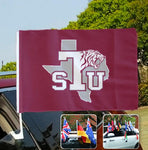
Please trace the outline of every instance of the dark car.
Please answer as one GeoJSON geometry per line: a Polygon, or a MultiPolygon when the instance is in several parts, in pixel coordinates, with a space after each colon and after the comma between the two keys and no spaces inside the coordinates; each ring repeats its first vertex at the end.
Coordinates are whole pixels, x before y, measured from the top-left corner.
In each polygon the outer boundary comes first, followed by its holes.
{"type": "MultiPolygon", "coordinates": [[[[0,150],[57,150],[61,149],[60,144],[61,139],[60,124],[60,118],[63,113],[71,113],[69,112],[55,112],[57,111],[51,112],[52,111],[46,112],[35,112],[37,113],[30,112],[24,113],[22,114],[23,126],[24,137],[23,139],[15,140],[11,133],[13,130],[16,134],[20,132],[20,125],[18,113],[16,111],[16,79],[14,78],[12,79],[0,79],[0,150]]],[[[103,112],[93,112],[87,111],[89,112],[80,112],[83,113],[97,113],[97,148],[95,148],[100,150],[103,149],[102,124],[102,120],[103,112]]],[[[0,77],[3,75],[15,74],[15,72],[10,72],[6,73],[0,73],[0,77]]],[[[142,148],[140,147],[139,146],[139,150],[142,148]]],[[[75,112],[70,112],[73,113],[77,113],[75,112]]]]}
{"type": "MultiPolygon", "coordinates": [[[[22,115],[23,125],[24,139],[15,140],[12,135],[12,131],[14,131],[17,133],[21,132],[20,131],[20,125],[18,113],[16,111],[16,80],[14,77],[13,79],[7,78],[9,79],[0,79],[0,150],[2,149],[6,150],[7,149],[21,150],[22,149],[31,150],[35,149],[50,150],[57,150],[61,149],[60,144],[61,139],[60,130],[60,120],[61,114],[65,113],[67,112],[50,112],[52,111],[46,112],[37,112],[35,113],[31,112],[23,113],[22,115]]],[[[2,72],[1,75],[4,75],[15,74],[15,72],[2,72]]],[[[88,113],[86,112],[80,112],[83,113],[88,113]]]]}
{"type": "MultiPolygon", "coordinates": [[[[0,79],[0,150],[5,149],[3,150],[10,149],[19,150],[24,149],[28,150],[39,149],[47,150],[54,149],[60,149],[60,135],[59,137],[60,129],[60,119],[59,119],[62,113],[63,112],[45,112],[33,113],[31,112],[22,114],[23,121],[23,125],[24,139],[19,140],[15,140],[12,135],[10,131],[14,131],[19,134],[20,128],[18,113],[16,111],[16,80],[15,78],[13,79],[0,79]]],[[[8,75],[8,73],[5,74],[8,75]]]]}

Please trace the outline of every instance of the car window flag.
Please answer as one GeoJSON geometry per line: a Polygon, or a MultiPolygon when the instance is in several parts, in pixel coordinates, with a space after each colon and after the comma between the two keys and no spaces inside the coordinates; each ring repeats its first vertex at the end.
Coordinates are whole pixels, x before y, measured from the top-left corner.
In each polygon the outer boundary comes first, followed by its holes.
{"type": "Polygon", "coordinates": [[[89,137],[86,132],[85,132],[83,128],[80,124],[78,120],[76,120],[77,130],[77,135],[80,136],[81,136],[83,143],[91,143],[91,139],[90,141],[89,137]]]}
{"type": "Polygon", "coordinates": [[[110,123],[108,121],[107,132],[108,133],[112,131],[112,127],[110,123]]]}
{"type": "Polygon", "coordinates": [[[129,130],[128,129],[128,126],[126,120],[125,122],[125,131],[129,130]]]}
{"type": "Polygon", "coordinates": [[[63,126],[62,138],[62,142],[66,142],[66,141],[68,138],[69,134],[71,131],[71,130],[67,121],[65,117],[64,119],[63,126]]]}
{"type": "Polygon", "coordinates": [[[94,136],[92,128],[90,122],[89,118],[88,117],[87,124],[86,133],[88,136],[92,144],[96,145],[96,140],[94,136]]]}
{"type": "Polygon", "coordinates": [[[138,106],[138,95],[137,60],[137,37],[135,29],[106,29],[102,30],[38,30],[18,31],[18,42],[17,46],[18,62],[17,90],[18,94],[17,107],[18,112],[30,112],[53,111],[60,111],[107,110],[127,110],[136,109],[138,106]]]}

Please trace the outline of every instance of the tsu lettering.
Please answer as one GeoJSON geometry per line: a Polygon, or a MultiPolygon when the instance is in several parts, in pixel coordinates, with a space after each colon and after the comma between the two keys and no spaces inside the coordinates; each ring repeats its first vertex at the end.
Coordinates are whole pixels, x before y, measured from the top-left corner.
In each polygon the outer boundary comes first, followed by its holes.
{"type": "MultiPolygon", "coordinates": [[[[90,103],[92,102],[91,97],[91,91],[98,91],[102,89],[103,87],[103,81],[107,80],[109,77],[109,70],[106,64],[106,57],[103,55],[97,50],[86,50],[82,51],[63,49],[65,50],[59,51],[59,58],[60,64],[59,66],[53,65],[43,65],[44,69],[52,75],[52,81],[56,84],[52,85],[53,90],[57,91],[61,91],[67,89],[67,80],[71,81],[70,82],[69,90],[72,91],[77,91],[80,98],[80,99],[90,103]]],[[[64,44],[67,44],[64,40],[64,44]]]]}

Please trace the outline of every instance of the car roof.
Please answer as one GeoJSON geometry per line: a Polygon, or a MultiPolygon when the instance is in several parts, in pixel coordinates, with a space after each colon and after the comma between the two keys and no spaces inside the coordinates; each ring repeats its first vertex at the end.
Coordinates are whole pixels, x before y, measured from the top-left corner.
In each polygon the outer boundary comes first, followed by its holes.
{"type": "Polygon", "coordinates": [[[12,90],[14,88],[16,88],[16,79],[14,75],[16,75],[16,71],[8,71],[4,72],[0,72],[0,93],[3,93],[1,92],[12,90]],[[13,74],[13,79],[12,77],[13,74]]]}
{"type": "Polygon", "coordinates": [[[12,87],[16,86],[16,78],[10,78],[8,79],[0,79],[0,88],[5,88],[12,87]]]}

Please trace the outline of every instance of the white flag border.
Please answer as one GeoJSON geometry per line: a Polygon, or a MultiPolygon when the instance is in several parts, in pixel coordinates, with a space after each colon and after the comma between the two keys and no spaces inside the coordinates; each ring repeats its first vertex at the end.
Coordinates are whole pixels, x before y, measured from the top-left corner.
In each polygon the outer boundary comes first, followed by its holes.
{"type": "Polygon", "coordinates": [[[16,60],[17,64],[16,62],[17,65],[16,76],[17,74],[16,79],[16,90],[17,88],[16,93],[16,110],[19,116],[20,131],[20,132],[16,134],[14,131],[11,131],[10,133],[14,138],[14,139],[18,140],[19,139],[24,139],[23,128],[22,113],[19,113],[19,30],[16,34],[16,57],[17,59],[16,60]]]}

